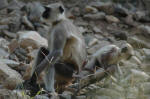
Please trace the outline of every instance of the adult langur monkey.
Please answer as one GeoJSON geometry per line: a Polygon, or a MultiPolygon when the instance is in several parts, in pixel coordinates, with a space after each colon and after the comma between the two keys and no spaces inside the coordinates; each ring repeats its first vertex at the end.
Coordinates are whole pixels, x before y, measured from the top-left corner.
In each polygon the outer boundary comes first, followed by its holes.
{"type": "Polygon", "coordinates": [[[54,83],[61,83],[67,84],[70,82],[74,79],[73,74],[81,71],[81,68],[84,63],[86,59],[86,49],[85,44],[82,36],[80,32],[76,26],[68,19],[66,18],[65,14],[65,10],[64,6],[60,3],[55,3],[47,6],[45,6],[45,10],[42,16],[46,21],[52,23],[52,27],[51,31],[48,36],[48,48],[41,47],[38,52],[35,63],[32,70],[32,76],[30,80],[31,82],[35,82],[41,73],[42,72],[46,73],[45,74],[44,80],[45,88],[48,92],[53,93],[55,93],[54,83]]]}

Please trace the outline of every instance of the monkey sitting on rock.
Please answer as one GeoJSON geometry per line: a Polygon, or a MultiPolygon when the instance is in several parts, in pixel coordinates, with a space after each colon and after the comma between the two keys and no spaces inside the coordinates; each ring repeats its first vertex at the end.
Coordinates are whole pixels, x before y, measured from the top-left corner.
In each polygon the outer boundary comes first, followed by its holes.
{"type": "Polygon", "coordinates": [[[41,47],[38,52],[35,63],[32,68],[32,74],[30,80],[30,84],[35,85],[37,81],[37,77],[39,78],[41,73],[44,74],[44,80],[45,90],[49,92],[50,93],[55,93],[55,87],[53,87],[57,84],[61,84],[65,86],[66,85],[70,83],[74,80],[74,74],[80,72],[83,65],[86,59],[86,49],[84,40],[80,32],[76,26],[68,19],[66,18],[65,14],[65,10],[64,6],[60,3],[55,3],[44,7],[45,9],[44,13],[42,15],[43,19],[47,21],[45,22],[50,22],[52,25],[51,31],[48,35],[48,48],[41,47]]]}
{"type": "Polygon", "coordinates": [[[131,45],[127,43],[125,43],[120,46],[122,47],[119,47],[115,45],[108,45],[101,48],[95,53],[92,55],[91,59],[87,65],[85,66],[85,70],[94,71],[96,67],[97,66],[102,68],[106,70],[109,66],[113,65],[117,65],[120,60],[125,59],[127,60],[131,58],[134,54],[134,53],[133,49],[131,45]]]}

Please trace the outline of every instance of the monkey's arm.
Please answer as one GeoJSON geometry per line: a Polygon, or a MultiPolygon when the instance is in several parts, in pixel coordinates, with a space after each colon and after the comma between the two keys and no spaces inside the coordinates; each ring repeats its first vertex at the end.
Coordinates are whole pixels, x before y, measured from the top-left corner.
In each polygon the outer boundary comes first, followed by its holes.
{"type": "Polygon", "coordinates": [[[52,49],[50,50],[52,50],[47,56],[37,67],[35,71],[37,74],[38,76],[45,68],[46,67],[47,67],[49,63],[52,64],[54,64],[63,54],[63,49],[66,42],[67,38],[65,33],[59,31],[55,31],[54,35],[52,36],[54,37],[49,39],[53,39],[52,44],[52,49]]]}

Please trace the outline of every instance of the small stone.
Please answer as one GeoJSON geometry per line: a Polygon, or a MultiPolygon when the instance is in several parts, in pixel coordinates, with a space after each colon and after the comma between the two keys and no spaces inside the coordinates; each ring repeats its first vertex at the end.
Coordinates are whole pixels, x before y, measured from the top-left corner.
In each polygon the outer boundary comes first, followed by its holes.
{"type": "Polygon", "coordinates": [[[102,2],[93,2],[92,1],[91,6],[96,8],[100,11],[102,11],[106,13],[107,14],[113,14],[115,10],[114,5],[113,3],[109,2],[104,3],[102,2]]]}
{"type": "Polygon", "coordinates": [[[5,49],[0,48],[0,58],[5,58],[9,56],[9,53],[4,50],[5,49]]]}
{"type": "Polygon", "coordinates": [[[0,25],[0,30],[8,30],[9,29],[8,25],[0,25]]]}
{"type": "Polygon", "coordinates": [[[92,46],[98,43],[98,40],[95,38],[89,42],[88,46],[92,46]]]}
{"type": "Polygon", "coordinates": [[[143,48],[143,50],[146,56],[150,56],[150,49],[143,48]]]}
{"type": "Polygon", "coordinates": [[[15,38],[14,41],[13,39],[9,45],[8,44],[9,50],[10,54],[11,53],[15,51],[19,46],[19,44],[17,40],[15,38]]]}
{"type": "Polygon", "coordinates": [[[127,38],[127,33],[123,31],[114,31],[110,34],[114,35],[114,37],[118,40],[127,40],[128,36],[127,38]]]}
{"type": "Polygon", "coordinates": [[[88,13],[93,13],[93,14],[98,12],[99,11],[95,8],[90,6],[86,6],[85,8],[85,12],[88,13]]]}
{"type": "Polygon", "coordinates": [[[8,46],[9,42],[5,39],[4,38],[0,38],[0,47],[5,49],[8,50],[8,46]]]}
{"type": "Polygon", "coordinates": [[[76,99],[86,99],[86,96],[82,95],[83,96],[76,96],[76,99]]]}
{"type": "Polygon", "coordinates": [[[147,38],[149,38],[150,36],[150,26],[145,25],[147,26],[141,25],[136,28],[139,29],[140,35],[142,35],[147,38]]]}
{"type": "Polygon", "coordinates": [[[17,67],[18,67],[20,63],[17,62],[12,60],[6,59],[0,59],[0,62],[6,64],[12,68],[17,67]]]}
{"type": "Polygon", "coordinates": [[[40,95],[36,95],[33,99],[50,99],[48,97],[40,95]]]}
{"type": "Polygon", "coordinates": [[[88,14],[84,15],[84,18],[88,20],[88,19],[93,20],[98,20],[105,19],[105,13],[101,12],[94,14],[88,14]]]}
{"type": "Polygon", "coordinates": [[[4,89],[0,89],[0,99],[32,99],[27,95],[22,93],[26,93],[22,91],[17,91],[13,90],[15,91],[4,89]]]}
{"type": "Polygon", "coordinates": [[[17,38],[17,35],[14,33],[10,32],[6,30],[2,32],[8,37],[12,39],[15,38],[17,38]]]}
{"type": "Polygon", "coordinates": [[[95,26],[94,27],[93,29],[95,33],[102,33],[101,29],[95,26]]]}
{"type": "Polygon", "coordinates": [[[118,18],[111,15],[108,15],[105,17],[108,23],[119,23],[120,22],[118,18]]]}
{"type": "Polygon", "coordinates": [[[8,5],[8,4],[7,0],[0,0],[0,10],[1,10],[7,7],[8,5]]]}

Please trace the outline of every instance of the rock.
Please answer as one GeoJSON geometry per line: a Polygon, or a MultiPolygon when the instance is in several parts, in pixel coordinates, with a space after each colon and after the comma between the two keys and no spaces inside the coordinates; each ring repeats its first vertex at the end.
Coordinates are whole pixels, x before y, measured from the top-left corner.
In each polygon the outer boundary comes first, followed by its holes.
{"type": "Polygon", "coordinates": [[[110,2],[105,3],[101,2],[92,2],[90,5],[93,7],[97,8],[99,11],[102,11],[106,13],[107,14],[113,14],[115,10],[114,8],[114,4],[110,2]]]}
{"type": "Polygon", "coordinates": [[[133,37],[134,36],[128,38],[128,42],[135,48],[150,48],[150,44],[149,41],[150,43],[149,39],[143,38],[145,37],[139,37],[135,36],[133,37]]]}
{"type": "Polygon", "coordinates": [[[76,96],[76,99],[86,99],[86,96],[76,96]]]}
{"type": "Polygon", "coordinates": [[[5,49],[0,48],[0,58],[5,58],[9,56],[9,53],[4,50],[5,49]]]}
{"type": "Polygon", "coordinates": [[[50,26],[42,25],[42,27],[37,27],[37,30],[39,34],[43,37],[47,38],[47,36],[50,31],[50,26]]]}
{"type": "Polygon", "coordinates": [[[20,21],[22,16],[21,15],[20,13],[22,13],[17,10],[14,10],[14,11],[10,13],[11,18],[10,19],[9,24],[8,22],[9,30],[9,31],[15,33],[19,31],[20,30],[21,22],[22,21],[20,21]],[[12,18],[12,16],[13,16],[13,17],[12,18]]]}
{"type": "Polygon", "coordinates": [[[32,23],[28,20],[27,16],[22,16],[21,21],[27,28],[34,30],[34,27],[32,23]]]}
{"type": "Polygon", "coordinates": [[[8,89],[12,89],[16,88],[17,85],[23,82],[22,77],[19,73],[14,70],[13,70],[5,64],[1,62],[0,63],[0,82],[4,87],[8,89]]]}
{"type": "Polygon", "coordinates": [[[8,37],[12,39],[17,38],[17,35],[14,33],[10,32],[6,30],[4,30],[3,33],[8,37]]]}
{"type": "Polygon", "coordinates": [[[0,10],[2,10],[2,9],[7,7],[8,5],[8,4],[7,0],[0,0],[0,10]]]}
{"type": "MultiPolygon", "coordinates": [[[[113,99],[119,99],[120,98],[121,99],[122,95],[121,93],[113,89],[105,88],[101,88],[99,89],[95,92],[99,95],[103,95],[101,96],[105,95],[103,96],[108,96],[112,98],[113,99]]],[[[109,99],[109,98],[108,97],[108,99],[109,99]]]]}
{"type": "Polygon", "coordinates": [[[31,46],[36,49],[37,48],[41,47],[42,46],[47,47],[48,45],[48,43],[46,39],[42,37],[35,31],[20,31],[19,33],[18,31],[19,39],[19,43],[23,48],[27,48],[27,47],[31,46]]]}
{"type": "Polygon", "coordinates": [[[17,40],[15,39],[13,40],[12,40],[8,46],[9,48],[9,52],[12,53],[19,47],[19,44],[17,40]]]}
{"type": "Polygon", "coordinates": [[[40,95],[36,95],[33,99],[50,99],[48,97],[40,95]]]}
{"type": "Polygon", "coordinates": [[[102,33],[102,30],[99,28],[95,26],[94,25],[93,30],[95,33],[102,33]]]}
{"type": "Polygon", "coordinates": [[[122,5],[118,4],[117,3],[114,7],[115,11],[114,9],[114,14],[116,14],[118,16],[125,17],[129,15],[129,13],[128,9],[124,8],[122,5]]]}
{"type": "Polygon", "coordinates": [[[80,8],[78,7],[73,7],[70,11],[73,15],[74,16],[80,16],[81,12],[80,14],[80,8]]]}
{"type": "Polygon", "coordinates": [[[113,34],[114,36],[117,40],[127,40],[128,36],[127,38],[127,33],[124,31],[115,31],[111,32],[112,36],[113,34]]]}
{"type": "Polygon", "coordinates": [[[138,97],[138,93],[139,95],[138,90],[136,87],[130,87],[128,88],[127,89],[127,97],[126,95],[127,99],[137,99],[138,97]]]}
{"type": "Polygon", "coordinates": [[[134,63],[141,66],[142,64],[142,63],[136,56],[132,56],[130,60],[131,63],[134,63]]]}
{"type": "Polygon", "coordinates": [[[26,8],[22,10],[26,10],[25,11],[27,14],[30,21],[34,22],[38,22],[42,21],[41,16],[42,18],[42,13],[43,13],[45,9],[44,8],[41,4],[42,3],[36,2],[31,2],[33,3],[29,3],[23,8],[26,8]]]}
{"type": "Polygon", "coordinates": [[[93,99],[113,99],[111,97],[107,96],[95,96],[95,98],[93,99]]]}
{"type": "Polygon", "coordinates": [[[5,49],[8,50],[8,46],[9,42],[5,39],[4,38],[0,38],[0,47],[5,49]]]}
{"type": "Polygon", "coordinates": [[[93,20],[100,20],[105,18],[105,13],[101,12],[94,14],[86,14],[85,13],[84,18],[88,20],[88,19],[93,20]]]}
{"type": "Polygon", "coordinates": [[[17,0],[11,0],[9,3],[8,7],[7,7],[9,11],[15,10],[19,10],[20,8],[24,6],[24,3],[21,2],[17,0]]]}
{"type": "Polygon", "coordinates": [[[133,16],[137,22],[138,21],[141,19],[143,19],[141,18],[146,16],[146,13],[143,11],[138,11],[136,12],[135,12],[134,16],[133,16]]]}
{"type": "Polygon", "coordinates": [[[135,82],[142,81],[149,79],[150,77],[149,75],[142,71],[137,70],[135,69],[131,69],[131,74],[134,79],[135,82]]]}
{"type": "Polygon", "coordinates": [[[11,17],[6,17],[8,18],[4,17],[1,17],[0,24],[1,25],[4,27],[4,25],[6,30],[8,28],[7,24],[8,25],[11,20],[11,17]]]}
{"type": "Polygon", "coordinates": [[[118,18],[111,15],[108,15],[105,17],[108,23],[119,23],[120,22],[118,18]]]}
{"type": "Polygon", "coordinates": [[[140,87],[144,93],[145,94],[150,94],[150,82],[145,82],[141,83],[141,86],[140,87]]]}
{"type": "Polygon", "coordinates": [[[8,25],[0,25],[0,29],[1,31],[4,30],[8,30],[9,29],[8,25]]]}
{"type": "Polygon", "coordinates": [[[139,30],[140,35],[144,36],[146,38],[150,38],[150,26],[145,25],[147,26],[141,25],[136,28],[139,30]]]}
{"type": "Polygon", "coordinates": [[[88,46],[92,46],[98,43],[98,40],[95,38],[89,42],[88,46]]]}
{"type": "Polygon", "coordinates": [[[150,49],[143,48],[143,50],[146,56],[150,56],[150,49]]]}
{"type": "Polygon", "coordinates": [[[26,92],[17,91],[13,91],[5,89],[0,89],[0,99],[30,99],[30,98],[28,95],[22,94],[26,92]]]}
{"type": "Polygon", "coordinates": [[[98,12],[99,11],[95,8],[90,6],[86,6],[85,8],[85,12],[88,13],[92,13],[93,14],[98,12]]]}
{"type": "Polygon", "coordinates": [[[21,64],[17,62],[12,60],[6,59],[0,59],[0,62],[6,64],[12,68],[17,67],[21,64]]]}
{"type": "Polygon", "coordinates": [[[134,27],[138,26],[138,23],[137,22],[133,20],[133,16],[132,15],[128,15],[123,21],[124,21],[124,23],[130,26],[134,27]]]}

